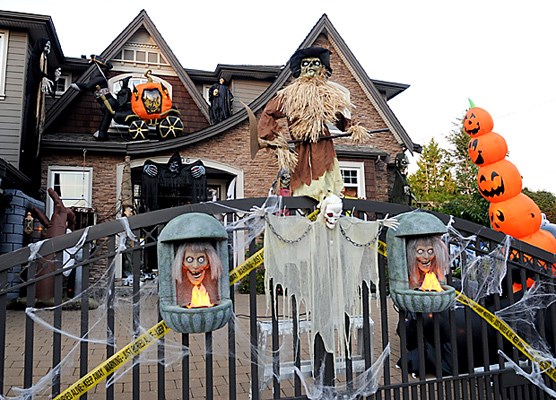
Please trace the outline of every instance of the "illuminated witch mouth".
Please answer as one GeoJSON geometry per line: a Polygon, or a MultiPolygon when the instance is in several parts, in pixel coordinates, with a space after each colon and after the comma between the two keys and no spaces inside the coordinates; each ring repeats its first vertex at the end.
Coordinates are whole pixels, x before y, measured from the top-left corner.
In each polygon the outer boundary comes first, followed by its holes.
{"type": "Polygon", "coordinates": [[[191,276],[196,279],[199,279],[202,275],[202,271],[196,272],[192,272],[190,271],[191,276]]]}

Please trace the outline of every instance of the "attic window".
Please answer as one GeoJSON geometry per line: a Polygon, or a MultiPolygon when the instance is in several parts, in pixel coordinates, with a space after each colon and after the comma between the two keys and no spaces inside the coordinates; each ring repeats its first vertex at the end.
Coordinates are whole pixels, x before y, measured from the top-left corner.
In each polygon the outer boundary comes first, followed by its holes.
{"type": "Polygon", "coordinates": [[[135,64],[139,66],[164,66],[168,65],[168,64],[160,52],[156,49],[148,49],[143,46],[139,46],[142,48],[132,48],[128,47],[121,50],[120,54],[115,57],[112,61],[121,61],[125,63],[131,63],[135,64]]]}

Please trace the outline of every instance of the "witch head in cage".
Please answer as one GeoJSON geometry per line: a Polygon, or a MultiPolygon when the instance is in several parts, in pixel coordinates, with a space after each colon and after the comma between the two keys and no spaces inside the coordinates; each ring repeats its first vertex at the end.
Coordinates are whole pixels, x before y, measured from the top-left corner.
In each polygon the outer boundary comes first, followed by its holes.
{"type": "Polygon", "coordinates": [[[396,229],[389,229],[386,234],[386,240],[388,255],[388,267],[389,287],[392,300],[399,309],[414,312],[440,312],[445,310],[453,304],[455,299],[455,289],[446,284],[446,277],[449,273],[450,264],[448,248],[441,237],[447,233],[447,228],[440,219],[430,213],[419,211],[407,212],[396,216],[399,224],[396,229]]]}
{"type": "Polygon", "coordinates": [[[202,241],[198,242],[187,242],[180,245],[177,250],[172,269],[172,273],[176,284],[176,301],[179,306],[190,308],[211,307],[219,302],[218,280],[222,271],[222,265],[220,260],[213,245],[208,242],[202,241]]]}
{"type": "Polygon", "coordinates": [[[201,213],[185,213],[169,221],[158,237],[159,293],[160,314],[170,328],[180,333],[197,333],[213,331],[222,327],[228,322],[232,314],[232,302],[230,298],[230,288],[228,268],[228,233],[222,224],[212,215],[201,213]]]}
{"type": "Polygon", "coordinates": [[[407,254],[408,276],[409,287],[415,289],[426,291],[433,291],[440,292],[444,290],[441,285],[445,283],[445,278],[449,268],[449,259],[448,248],[442,240],[440,235],[426,235],[407,240],[407,254]]]}

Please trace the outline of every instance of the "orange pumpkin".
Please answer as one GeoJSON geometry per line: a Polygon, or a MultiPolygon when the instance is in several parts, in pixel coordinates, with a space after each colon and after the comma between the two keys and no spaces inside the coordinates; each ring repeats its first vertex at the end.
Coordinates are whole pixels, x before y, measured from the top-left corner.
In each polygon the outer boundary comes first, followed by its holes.
{"type": "Polygon", "coordinates": [[[505,158],[508,151],[508,147],[504,138],[496,132],[490,132],[480,136],[471,138],[468,145],[468,154],[472,162],[477,165],[480,166],[488,165],[501,160],[505,158]]]}
{"type": "Polygon", "coordinates": [[[518,195],[504,201],[490,204],[489,209],[489,218],[492,229],[506,234],[518,239],[531,235],[540,229],[542,218],[540,209],[533,200],[523,193],[519,193],[518,195]]]}
{"type": "Polygon", "coordinates": [[[480,167],[477,174],[478,189],[480,193],[487,201],[496,203],[507,200],[522,192],[522,178],[516,166],[505,158],[499,161],[480,167]]]}
{"type": "Polygon", "coordinates": [[[166,114],[172,107],[172,101],[168,90],[161,82],[156,82],[152,81],[136,85],[132,92],[131,105],[133,112],[143,120],[156,120],[166,115],[166,114]]]}
{"type": "Polygon", "coordinates": [[[552,253],[556,253],[556,238],[549,232],[540,228],[538,231],[528,236],[518,239],[527,243],[552,253]]]}
{"type": "Polygon", "coordinates": [[[475,137],[483,135],[492,131],[494,125],[493,120],[489,113],[485,110],[481,108],[477,107],[473,107],[468,110],[464,118],[463,123],[463,128],[466,133],[472,137],[475,137]]]}

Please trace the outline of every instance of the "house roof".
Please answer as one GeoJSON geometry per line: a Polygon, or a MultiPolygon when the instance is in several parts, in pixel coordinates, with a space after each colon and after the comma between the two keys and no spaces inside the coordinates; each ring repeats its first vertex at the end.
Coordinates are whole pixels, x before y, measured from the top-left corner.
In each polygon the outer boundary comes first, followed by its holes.
{"type": "Polygon", "coordinates": [[[31,44],[42,38],[48,38],[51,43],[51,50],[48,59],[48,64],[53,67],[57,68],[64,59],[64,54],[63,54],[54,24],[50,16],[35,14],[0,10],[0,26],[10,29],[14,29],[27,31],[31,40],[31,44]]]}
{"type": "MultiPolygon", "coordinates": [[[[172,51],[150,18],[145,10],[141,10],[137,16],[114,40],[100,55],[109,60],[115,57],[122,47],[139,29],[144,28],[153,39],[159,47],[162,54],[175,71],[182,83],[206,118],[209,118],[208,104],[204,101],[201,93],[196,89],[193,82],[172,51]]],[[[77,96],[80,92],[68,90],[48,111],[46,117],[45,130],[51,125],[61,113],[77,96]]],[[[83,75],[79,78],[77,82],[87,82],[96,69],[95,65],[91,64],[83,75]]]]}
{"type": "MultiPolygon", "coordinates": [[[[257,112],[265,106],[286,83],[292,77],[288,64],[282,67],[272,66],[247,66],[219,65],[214,73],[184,69],[178,61],[144,10],[138,15],[101,55],[109,60],[140,27],[144,27],[160,47],[164,55],[176,71],[185,86],[199,107],[208,118],[208,106],[195,86],[190,76],[195,76],[201,81],[215,75],[227,77],[238,75],[259,79],[273,78],[272,84],[257,98],[249,106],[253,112],[257,112]]],[[[41,147],[45,149],[89,150],[102,152],[145,156],[151,154],[172,151],[216,136],[247,120],[247,112],[242,109],[220,123],[178,138],[164,141],[121,142],[111,141],[98,143],[91,139],[91,134],[86,138],[81,135],[84,140],[67,140],[67,135],[57,134],[43,136],[41,147]]],[[[373,105],[384,120],[392,133],[401,145],[412,153],[421,151],[421,146],[413,142],[394,114],[377,88],[380,87],[387,99],[396,95],[409,86],[401,84],[394,84],[370,79],[332,24],[324,13],[298,48],[312,46],[320,34],[325,34],[336,47],[336,53],[345,60],[368,95],[373,105]]],[[[48,112],[46,124],[47,128],[55,120],[77,95],[77,91],[67,91],[53,106],[48,112]]],[[[79,82],[87,81],[94,70],[92,66],[79,78],[79,82]]]]}

